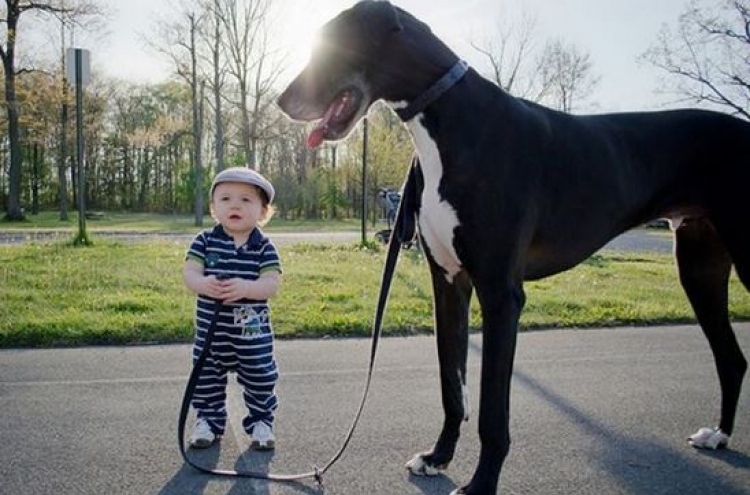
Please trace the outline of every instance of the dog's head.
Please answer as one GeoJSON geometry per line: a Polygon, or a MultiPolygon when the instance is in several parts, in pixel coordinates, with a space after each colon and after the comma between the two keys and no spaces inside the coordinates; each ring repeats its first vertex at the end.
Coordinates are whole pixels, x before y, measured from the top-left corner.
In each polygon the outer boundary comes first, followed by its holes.
{"type": "Polygon", "coordinates": [[[409,101],[414,98],[449,66],[456,57],[431,32],[427,26],[409,14],[385,1],[366,0],[343,12],[323,26],[319,33],[317,44],[306,67],[290,84],[278,99],[279,107],[292,119],[305,122],[318,121],[308,138],[308,146],[316,147],[326,140],[337,140],[345,138],[374,102],[381,99],[391,102],[409,101]]]}

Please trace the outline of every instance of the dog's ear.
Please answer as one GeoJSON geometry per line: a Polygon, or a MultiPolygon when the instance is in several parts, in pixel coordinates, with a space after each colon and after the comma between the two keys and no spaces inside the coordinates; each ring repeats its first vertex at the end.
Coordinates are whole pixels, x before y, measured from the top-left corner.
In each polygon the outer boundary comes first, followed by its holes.
{"type": "Polygon", "coordinates": [[[386,0],[376,0],[374,1],[364,1],[357,5],[362,7],[362,19],[366,25],[372,27],[374,23],[381,32],[398,32],[403,30],[403,25],[401,19],[401,14],[406,13],[386,0]]]}
{"type": "Polygon", "coordinates": [[[394,6],[388,2],[391,8],[392,14],[393,16],[391,30],[393,32],[399,32],[403,30],[403,25],[401,19],[401,15],[406,12],[394,6]]]}

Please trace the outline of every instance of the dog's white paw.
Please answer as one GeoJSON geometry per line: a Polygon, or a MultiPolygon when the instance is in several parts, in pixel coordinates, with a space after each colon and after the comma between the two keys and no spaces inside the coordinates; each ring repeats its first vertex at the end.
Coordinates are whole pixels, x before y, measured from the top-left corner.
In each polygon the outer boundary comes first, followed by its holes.
{"type": "Polygon", "coordinates": [[[727,446],[730,437],[717,427],[713,429],[704,427],[694,434],[689,437],[688,440],[689,444],[695,448],[708,449],[712,450],[727,446]]]}
{"type": "Polygon", "coordinates": [[[435,476],[439,474],[440,470],[437,468],[426,463],[424,460],[423,454],[416,454],[413,458],[406,463],[405,467],[413,474],[419,476],[435,476]]]}

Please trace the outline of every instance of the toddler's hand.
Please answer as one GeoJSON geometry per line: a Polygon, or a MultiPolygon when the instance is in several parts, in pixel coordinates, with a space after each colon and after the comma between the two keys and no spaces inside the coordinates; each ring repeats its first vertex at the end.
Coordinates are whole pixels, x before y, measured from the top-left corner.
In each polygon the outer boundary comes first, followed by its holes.
{"type": "Polygon", "coordinates": [[[226,280],[221,280],[222,288],[222,300],[227,303],[235,302],[246,297],[249,281],[239,278],[233,278],[226,280]]]}
{"type": "Polygon", "coordinates": [[[204,276],[201,293],[211,298],[223,301],[226,299],[226,295],[225,284],[228,280],[220,280],[214,275],[204,276]]]}

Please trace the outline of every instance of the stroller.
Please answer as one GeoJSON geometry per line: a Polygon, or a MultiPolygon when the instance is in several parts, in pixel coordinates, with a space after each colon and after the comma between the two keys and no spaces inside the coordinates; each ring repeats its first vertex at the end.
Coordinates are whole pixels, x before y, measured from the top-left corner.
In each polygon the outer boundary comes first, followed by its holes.
{"type": "MultiPolygon", "coordinates": [[[[387,228],[379,231],[375,235],[375,239],[384,244],[389,242],[392,231],[392,227],[395,222],[396,217],[401,198],[401,194],[395,190],[384,188],[379,188],[377,195],[379,200],[385,212],[385,217],[387,224],[387,228]]],[[[406,249],[410,248],[413,243],[411,242],[403,243],[403,247],[406,249]]]]}

